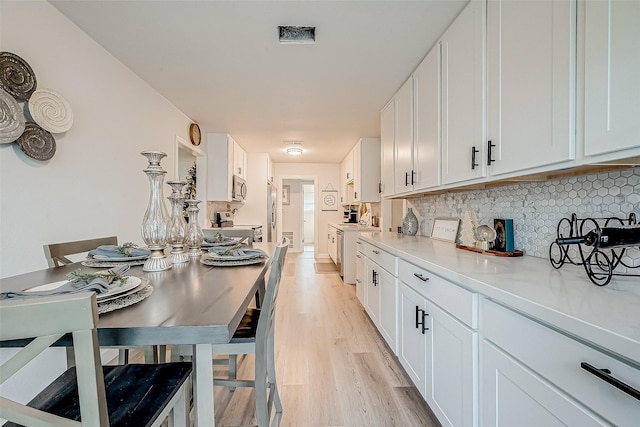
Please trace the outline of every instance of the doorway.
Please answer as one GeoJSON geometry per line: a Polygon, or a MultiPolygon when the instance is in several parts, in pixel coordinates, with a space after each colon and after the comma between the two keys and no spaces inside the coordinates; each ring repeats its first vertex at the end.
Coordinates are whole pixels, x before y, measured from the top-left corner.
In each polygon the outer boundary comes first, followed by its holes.
{"type": "Polygon", "coordinates": [[[313,181],[301,181],[302,191],[302,197],[303,201],[302,206],[303,228],[302,232],[303,240],[303,252],[314,252],[315,236],[315,229],[314,225],[315,211],[315,186],[313,181]]]}

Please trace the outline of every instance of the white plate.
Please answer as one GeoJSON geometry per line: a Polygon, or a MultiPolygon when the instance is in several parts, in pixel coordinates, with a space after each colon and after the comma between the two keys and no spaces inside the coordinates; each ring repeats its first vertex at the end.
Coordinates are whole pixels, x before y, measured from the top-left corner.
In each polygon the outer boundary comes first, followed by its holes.
{"type": "MultiPolygon", "coordinates": [[[[127,280],[125,284],[121,285],[117,284],[112,285],[111,289],[107,292],[102,294],[96,295],[97,301],[101,301],[105,298],[121,294],[130,290],[140,285],[142,281],[140,278],[133,276],[127,276],[127,280]]],[[[25,292],[45,291],[54,290],[63,285],[69,282],[67,279],[62,281],[54,282],[25,290],[25,292]]]]}
{"type": "Polygon", "coordinates": [[[224,260],[202,257],[200,261],[202,263],[209,266],[218,266],[222,267],[235,266],[240,266],[256,264],[262,263],[266,261],[267,257],[263,258],[257,258],[242,260],[224,260]]]}
{"type": "Polygon", "coordinates": [[[149,282],[145,280],[141,280],[140,284],[131,289],[124,292],[109,295],[105,294],[97,298],[97,303],[100,304],[129,296],[134,294],[138,292],[147,286],[149,282]]]}

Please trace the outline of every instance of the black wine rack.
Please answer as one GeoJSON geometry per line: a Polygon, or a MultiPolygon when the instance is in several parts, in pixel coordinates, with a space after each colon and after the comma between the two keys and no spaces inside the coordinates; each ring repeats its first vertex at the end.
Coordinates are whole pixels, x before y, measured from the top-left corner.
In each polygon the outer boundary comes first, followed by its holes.
{"type": "MultiPolygon", "coordinates": [[[[604,286],[610,283],[613,276],[623,276],[640,277],[640,265],[636,266],[629,265],[622,260],[627,249],[638,250],[634,248],[612,248],[602,249],[581,244],[576,245],[560,244],[555,241],[549,246],[549,258],[553,267],[558,269],[567,263],[584,267],[586,273],[591,282],[598,286],[604,286]],[[627,272],[616,272],[616,268],[624,268],[627,272]]],[[[634,225],[638,224],[636,215],[632,212],[626,220],[617,217],[601,218],[578,218],[575,213],[569,218],[564,218],[559,221],[557,228],[557,237],[561,239],[582,236],[593,230],[599,232],[602,227],[612,227],[634,225]]]]}

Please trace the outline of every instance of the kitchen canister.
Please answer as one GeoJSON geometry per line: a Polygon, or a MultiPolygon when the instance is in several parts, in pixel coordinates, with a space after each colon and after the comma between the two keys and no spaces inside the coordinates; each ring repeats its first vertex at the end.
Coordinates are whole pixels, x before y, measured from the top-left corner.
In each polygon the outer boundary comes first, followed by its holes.
{"type": "Polygon", "coordinates": [[[403,233],[409,235],[416,235],[418,230],[418,220],[413,212],[412,208],[408,208],[407,213],[403,221],[403,233]]]}

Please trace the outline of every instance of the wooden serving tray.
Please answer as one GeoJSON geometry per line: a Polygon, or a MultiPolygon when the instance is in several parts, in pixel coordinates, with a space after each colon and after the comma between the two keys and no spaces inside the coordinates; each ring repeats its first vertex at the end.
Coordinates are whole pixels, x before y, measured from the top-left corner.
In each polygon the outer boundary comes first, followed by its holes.
{"type": "Polygon", "coordinates": [[[485,250],[473,247],[471,247],[459,244],[456,244],[456,248],[470,251],[484,254],[492,256],[505,257],[518,257],[523,256],[523,252],[519,250],[512,252],[503,252],[495,250],[485,250]]]}

